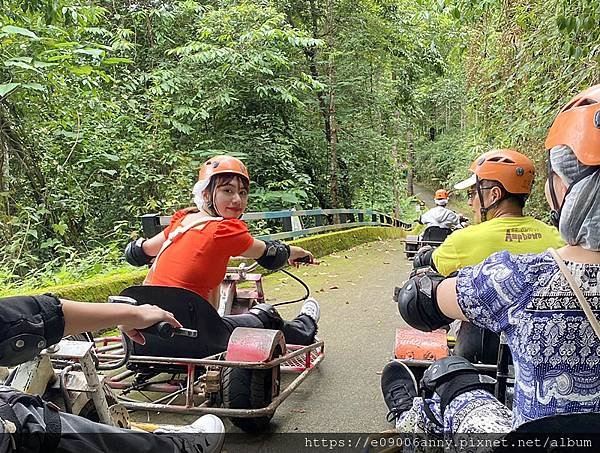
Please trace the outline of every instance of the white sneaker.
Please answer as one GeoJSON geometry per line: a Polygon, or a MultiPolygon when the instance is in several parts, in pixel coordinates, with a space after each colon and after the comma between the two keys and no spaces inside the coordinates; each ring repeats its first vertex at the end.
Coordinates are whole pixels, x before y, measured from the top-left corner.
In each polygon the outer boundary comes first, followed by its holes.
{"type": "Polygon", "coordinates": [[[221,451],[225,436],[225,430],[224,425],[220,418],[212,414],[207,414],[199,418],[191,424],[177,427],[166,427],[154,431],[154,433],[166,433],[189,434],[201,434],[203,438],[199,442],[202,453],[217,453],[221,451]]]}
{"type": "Polygon", "coordinates": [[[299,315],[303,314],[309,316],[317,325],[320,318],[320,308],[319,304],[316,299],[310,297],[305,300],[299,315]]]}

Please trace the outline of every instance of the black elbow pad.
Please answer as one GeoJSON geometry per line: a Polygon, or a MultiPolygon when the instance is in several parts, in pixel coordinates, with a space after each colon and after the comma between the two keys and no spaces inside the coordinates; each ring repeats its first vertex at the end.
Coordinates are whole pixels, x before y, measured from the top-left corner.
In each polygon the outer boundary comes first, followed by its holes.
{"type": "Polygon", "coordinates": [[[446,278],[435,272],[425,272],[409,279],[402,288],[395,287],[394,299],[397,303],[400,314],[405,321],[411,326],[419,330],[429,332],[448,324],[453,321],[442,313],[438,307],[436,295],[437,285],[446,278]]]}
{"type": "Polygon", "coordinates": [[[264,241],[266,245],[266,249],[262,256],[256,260],[258,264],[267,269],[272,270],[277,270],[284,266],[289,258],[290,254],[290,247],[280,241],[274,240],[276,241],[264,241]]]}
{"type": "Polygon", "coordinates": [[[60,341],[64,332],[64,317],[60,300],[55,296],[49,294],[36,296],[23,296],[0,298],[0,366],[14,366],[32,359],[36,356],[45,348],[60,341]]]}
{"type": "Polygon", "coordinates": [[[149,265],[154,257],[147,255],[144,251],[142,245],[147,240],[143,238],[139,238],[136,240],[131,242],[126,246],[125,253],[125,257],[127,262],[132,265],[137,266],[149,265]]]}

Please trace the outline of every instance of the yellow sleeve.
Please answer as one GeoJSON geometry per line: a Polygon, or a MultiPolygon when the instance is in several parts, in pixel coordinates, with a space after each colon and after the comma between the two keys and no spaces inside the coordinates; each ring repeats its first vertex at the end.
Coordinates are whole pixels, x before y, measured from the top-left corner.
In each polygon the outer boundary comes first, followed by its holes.
{"type": "Polygon", "coordinates": [[[458,270],[462,267],[454,242],[452,235],[449,235],[444,241],[432,254],[432,260],[438,272],[443,275],[446,276],[458,270]]]}
{"type": "Polygon", "coordinates": [[[560,233],[558,229],[554,227],[549,227],[551,228],[553,232],[552,237],[553,241],[553,244],[550,244],[549,247],[558,248],[560,248],[566,245],[567,245],[560,235],[560,233]]]}

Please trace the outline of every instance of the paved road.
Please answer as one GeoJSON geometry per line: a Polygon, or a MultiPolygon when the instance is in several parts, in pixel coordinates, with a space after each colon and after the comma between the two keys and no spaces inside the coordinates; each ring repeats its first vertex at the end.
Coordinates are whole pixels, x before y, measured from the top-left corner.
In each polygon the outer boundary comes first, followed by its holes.
{"type": "MultiPolygon", "coordinates": [[[[392,355],[395,327],[402,323],[392,299],[393,289],[406,278],[410,265],[403,257],[403,244],[399,239],[365,244],[344,252],[326,257],[320,266],[306,267],[297,271],[313,290],[313,295],[321,302],[320,336],[326,341],[326,357],[318,371],[309,377],[302,386],[287,399],[277,411],[272,423],[273,432],[297,433],[326,432],[348,433],[359,432],[378,432],[390,428],[385,419],[387,412],[380,392],[380,371],[392,355]]],[[[267,278],[265,291],[269,298],[276,296],[279,301],[302,292],[296,283],[280,274],[267,278]]],[[[264,435],[247,439],[255,447],[260,443],[260,450],[285,451],[280,447],[281,436],[264,435]]],[[[226,442],[225,449],[232,452],[242,451],[239,436],[232,436],[232,442],[226,442]]],[[[284,318],[292,318],[299,309],[299,304],[280,308],[284,318]]],[[[226,426],[229,433],[240,432],[228,422],[226,426]]]]}

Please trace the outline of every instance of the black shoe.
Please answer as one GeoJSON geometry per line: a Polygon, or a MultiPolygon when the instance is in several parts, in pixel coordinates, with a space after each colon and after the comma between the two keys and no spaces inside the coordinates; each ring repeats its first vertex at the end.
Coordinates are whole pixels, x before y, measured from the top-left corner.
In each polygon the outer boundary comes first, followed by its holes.
{"type": "Polygon", "coordinates": [[[414,375],[404,363],[397,361],[391,361],[383,368],[381,379],[381,387],[384,399],[389,411],[387,418],[388,422],[395,422],[402,413],[410,409],[413,404],[413,400],[417,395],[417,384],[414,375]]]}

